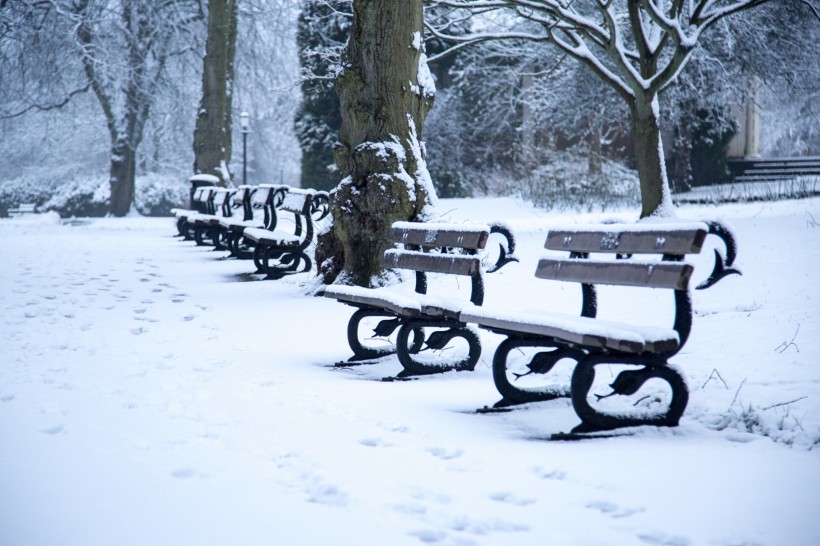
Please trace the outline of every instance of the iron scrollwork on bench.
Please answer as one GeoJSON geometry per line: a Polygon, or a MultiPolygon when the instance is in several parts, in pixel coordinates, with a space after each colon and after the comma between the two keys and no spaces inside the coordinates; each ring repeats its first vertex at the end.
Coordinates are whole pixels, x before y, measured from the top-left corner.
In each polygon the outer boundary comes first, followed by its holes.
{"type": "Polygon", "coordinates": [[[716,248],[714,251],[715,263],[712,271],[708,278],[698,285],[695,289],[700,290],[709,288],[727,276],[734,274],[743,275],[738,269],[731,267],[734,263],[737,253],[737,245],[733,233],[725,226],[719,222],[715,221],[711,221],[707,223],[709,229],[708,233],[717,237],[722,241],[726,249],[726,254],[725,258],[716,248]]]}

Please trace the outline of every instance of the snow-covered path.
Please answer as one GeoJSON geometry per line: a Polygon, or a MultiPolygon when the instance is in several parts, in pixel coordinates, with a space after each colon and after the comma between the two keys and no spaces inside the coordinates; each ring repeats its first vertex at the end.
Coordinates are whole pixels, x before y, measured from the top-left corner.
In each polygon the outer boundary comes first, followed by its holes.
{"type": "MultiPolygon", "coordinates": [[[[743,276],[730,278],[696,299],[695,329],[687,347],[675,360],[688,373],[693,394],[681,427],[578,442],[546,442],[549,434],[570,429],[577,421],[568,401],[533,404],[510,413],[479,415],[472,411],[498,400],[488,365],[499,338],[483,332],[484,352],[477,370],[390,384],[376,380],[401,370],[391,358],[373,366],[339,369],[331,365],[350,356],[344,332],[351,309],[330,300],[306,296],[305,275],[274,282],[249,282],[252,264],[221,259],[222,254],[174,239],[171,219],[85,219],[64,224],[50,215],[0,222],[0,546],[343,544],[542,545],[814,545],[820,543],[820,395],[820,277],[820,229],[808,220],[820,217],[820,199],[765,205],[683,210],[682,215],[722,215],[734,225],[740,239],[743,276]]],[[[537,286],[531,276],[548,225],[555,221],[593,221],[601,216],[557,217],[499,199],[493,202],[445,201],[441,207],[472,218],[503,218],[518,231],[521,261],[487,279],[487,297],[516,304],[528,298],[521,288],[537,286]]]]}

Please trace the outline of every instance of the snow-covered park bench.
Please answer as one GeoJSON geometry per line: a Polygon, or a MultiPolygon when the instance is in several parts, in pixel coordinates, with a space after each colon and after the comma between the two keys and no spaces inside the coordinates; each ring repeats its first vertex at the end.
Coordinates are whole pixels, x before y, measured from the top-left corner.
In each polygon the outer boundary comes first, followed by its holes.
{"type": "Polygon", "coordinates": [[[20,204],[15,208],[8,209],[9,216],[21,216],[27,214],[33,214],[37,213],[36,204],[20,204]]]}
{"type": "Polygon", "coordinates": [[[234,198],[234,205],[241,205],[243,212],[242,218],[235,216],[220,219],[220,228],[231,256],[240,259],[251,259],[253,255],[253,248],[243,244],[242,234],[246,228],[257,228],[271,230],[275,229],[276,216],[275,208],[279,203],[280,205],[288,186],[261,184],[257,186],[249,187],[248,191],[241,194],[238,191],[234,198]]]}
{"type": "Polygon", "coordinates": [[[171,209],[171,213],[175,216],[178,235],[183,237],[187,240],[192,240],[194,237],[193,229],[189,229],[188,218],[196,214],[209,214],[213,212],[210,205],[210,200],[214,187],[204,186],[196,189],[192,197],[192,209],[183,209],[177,208],[171,209]]]}
{"type": "Polygon", "coordinates": [[[574,361],[569,391],[574,409],[582,422],[573,433],[640,425],[676,426],[688,403],[688,391],[683,374],[668,361],[680,351],[689,337],[693,316],[689,284],[694,267],[684,261],[686,255],[699,253],[708,233],[717,234],[727,246],[726,261],[715,249],[715,268],[711,276],[697,288],[707,288],[726,275],[739,272],[730,268],[736,254],[733,236],[719,224],[698,222],[660,224],[650,222],[635,224],[608,224],[551,229],[544,244],[547,250],[569,252],[569,256],[549,255],[538,261],[535,275],[538,279],[582,283],[582,316],[560,314],[550,307],[526,311],[474,306],[461,312],[459,319],[464,323],[471,323],[507,337],[496,349],[492,364],[494,381],[503,398],[496,407],[567,396],[566,383],[549,385],[543,375],[574,361]],[[607,298],[618,297],[617,320],[598,320],[598,292],[595,285],[608,285],[672,290],[674,297],[674,324],[670,327],[638,325],[657,322],[653,311],[667,306],[655,299],[661,293],[641,294],[640,301],[650,301],[651,310],[639,308],[637,294],[621,289],[608,289],[607,298]]]}
{"type": "Polygon", "coordinates": [[[225,246],[220,227],[220,219],[233,217],[235,207],[233,197],[238,192],[246,192],[246,187],[238,189],[219,188],[212,189],[208,208],[209,212],[191,215],[187,219],[189,229],[193,229],[194,239],[198,246],[212,245],[218,250],[225,250],[225,246]]]}
{"type": "Polygon", "coordinates": [[[499,226],[433,223],[396,222],[391,227],[388,240],[402,247],[386,250],[382,264],[386,269],[410,270],[415,273],[415,293],[400,286],[368,288],[355,286],[333,285],[324,289],[322,295],[357,308],[350,319],[347,328],[348,342],[354,354],[347,363],[379,358],[395,352],[404,369],[398,376],[430,374],[451,370],[473,370],[480,355],[481,348],[478,333],[458,318],[461,308],[471,305],[480,306],[484,299],[484,269],[479,251],[485,248],[491,232],[500,233],[506,240],[506,249],[501,244],[501,253],[492,271],[515,259],[510,256],[514,250],[514,238],[507,228],[499,226]],[[428,274],[437,274],[441,277],[467,276],[471,279],[469,295],[457,293],[457,282],[445,283],[445,279],[436,279],[437,295],[428,295],[428,274]],[[456,337],[466,344],[466,353],[450,359],[443,356],[424,358],[419,354],[423,349],[444,350],[456,337]],[[386,338],[398,329],[395,345],[382,343],[375,346],[363,336],[362,322],[375,318],[377,322],[373,328],[376,337],[386,338]]]}
{"type": "Polygon", "coordinates": [[[282,197],[281,203],[271,209],[271,214],[276,214],[276,220],[271,220],[272,228],[246,227],[242,232],[242,238],[248,246],[253,246],[253,259],[257,269],[271,279],[280,278],[288,274],[310,271],[312,264],[312,259],[307,252],[313,242],[315,231],[315,222],[324,218],[329,213],[329,198],[327,193],[309,189],[287,188],[282,197]],[[293,232],[281,229],[283,212],[293,221],[293,232]]]}

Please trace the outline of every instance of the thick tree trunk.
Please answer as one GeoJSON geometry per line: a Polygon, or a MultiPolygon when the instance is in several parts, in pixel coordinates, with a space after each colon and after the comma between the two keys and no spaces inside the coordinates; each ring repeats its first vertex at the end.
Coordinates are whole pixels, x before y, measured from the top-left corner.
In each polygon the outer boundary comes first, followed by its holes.
{"type": "Polygon", "coordinates": [[[194,135],[194,173],[212,174],[219,177],[223,184],[232,177],[229,169],[232,147],[231,117],[232,99],[233,58],[235,53],[236,31],[236,0],[208,0],[208,33],[206,47],[206,54],[203,61],[202,94],[194,135]]]}
{"type": "Polygon", "coordinates": [[[660,132],[658,103],[657,98],[637,97],[630,105],[632,121],[632,134],[640,183],[642,205],[641,218],[649,216],[668,216],[673,214],[673,209],[665,166],[665,161],[660,132]]]}
{"type": "Polygon", "coordinates": [[[110,172],[110,193],[109,214],[118,217],[125,216],[129,211],[134,198],[135,188],[136,155],[134,149],[127,143],[119,140],[112,149],[110,172]]]}
{"type": "Polygon", "coordinates": [[[385,1],[381,0],[355,0],[351,36],[344,54],[345,69],[336,82],[341,108],[340,141],[333,152],[342,180],[335,190],[332,208],[333,229],[320,235],[317,251],[317,261],[326,282],[333,282],[342,268],[346,274],[343,281],[366,286],[378,283],[383,270],[381,263],[383,253],[390,245],[385,237],[394,221],[423,219],[426,207],[434,202],[435,194],[427,171],[421,139],[423,122],[432,103],[435,92],[423,52],[423,27],[422,0],[385,1]]]}

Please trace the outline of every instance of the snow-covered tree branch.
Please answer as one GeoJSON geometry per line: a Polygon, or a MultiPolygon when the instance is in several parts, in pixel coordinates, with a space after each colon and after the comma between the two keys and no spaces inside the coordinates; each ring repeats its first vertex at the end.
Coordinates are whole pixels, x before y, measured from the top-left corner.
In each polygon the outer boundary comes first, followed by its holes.
{"type": "Polygon", "coordinates": [[[660,110],[658,94],[673,83],[686,65],[704,32],[719,21],[762,4],[768,0],[702,0],[696,1],[674,0],[577,0],[573,2],[554,0],[431,0],[432,4],[450,9],[471,11],[479,22],[477,31],[468,35],[455,37],[435,29],[430,30],[437,37],[451,40],[457,47],[489,40],[529,40],[551,43],[587,67],[609,86],[615,90],[628,105],[632,126],[632,134],[641,186],[642,207],[641,216],[671,214],[671,201],[660,134],[660,110]],[[522,19],[533,23],[533,31],[521,33],[516,25],[522,19]]]}

